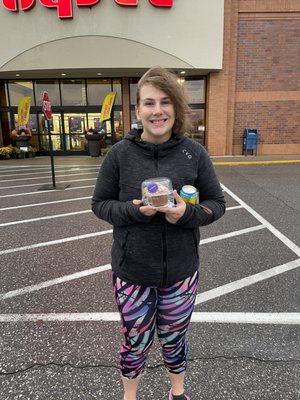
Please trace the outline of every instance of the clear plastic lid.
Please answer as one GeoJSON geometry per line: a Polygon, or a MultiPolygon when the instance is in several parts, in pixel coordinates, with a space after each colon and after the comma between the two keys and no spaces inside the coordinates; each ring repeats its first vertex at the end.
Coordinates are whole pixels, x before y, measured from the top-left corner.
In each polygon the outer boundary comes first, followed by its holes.
{"type": "Polygon", "coordinates": [[[160,178],[151,178],[146,180],[142,182],[142,200],[144,205],[150,205],[157,208],[162,207],[174,207],[174,200],[172,183],[169,178],[162,177],[160,178]]]}

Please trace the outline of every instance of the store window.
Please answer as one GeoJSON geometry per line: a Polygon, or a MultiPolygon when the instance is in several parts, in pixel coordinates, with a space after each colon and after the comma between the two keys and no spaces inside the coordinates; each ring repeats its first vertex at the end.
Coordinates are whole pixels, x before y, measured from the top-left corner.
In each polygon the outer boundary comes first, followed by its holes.
{"type": "Polygon", "coordinates": [[[203,109],[192,109],[190,115],[190,120],[191,118],[193,128],[191,134],[190,132],[190,137],[194,139],[204,145],[205,139],[205,110],[203,109]]]}
{"type": "Polygon", "coordinates": [[[115,139],[116,141],[120,141],[123,137],[124,133],[123,130],[122,115],[122,111],[114,111],[113,117],[114,121],[114,127],[115,139]]]}
{"type": "MultiPolygon", "coordinates": [[[[63,140],[62,127],[61,114],[53,113],[50,122],[50,126],[52,146],[54,151],[63,151],[63,140]]],[[[47,152],[50,150],[49,142],[49,138],[46,120],[43,114],[39,114],[39,130],[41,134],[35,137],[36,145],[40,151],[47,152]]]]}
{"type": "MultiPolygon", "coordinates": [[[[26,125],[30,130],[32,135],[33,135],[37,134],[38,130],[37,125],[37,118],[36,114],[30,114],[29,119],[26,125]]],[[[14,120],[15,126],[17,126],[18,116],[18,114],[14,114],[14,120]]]]}
{"type": "Polygon", "coordinates": [[[88,104],[91,105],[96,105],[100,107],[100,106],[103,102],[104,98],[105,97],[107,93],[112,91],[111,83],[111,79],[97,79],[99,80],[88,79],[87,82],[87,86],[88,104]]]}
{"type": "Polygon", "coordinates": [[[184,80],[183,84],[187,93],[189,101],[189,104],[198,104],[205,103],[205,90],[204,79],[195,79],[189,78],[184,80]]]}
{"type": "Polygon", "coordinates": [[[60,106],[60,104],[59,81],[57,80],[36,80],[34,86],[36,101],[37,106],[42,106],[42,92],[46,91],[48,92],[52,107],[53,106],[60,106]]]}
{"type": "Polygon", "coordinates": [[[136,105],[136,99],[137,85],[139,78],[131,78],[130,81],[130,99],[131,105],[136,105]]]}
{"type": "Polygon", "coordinates": [[[119,79],[113,79],[113,91],[116,92],[116,98],[114,104],[120,106],[118,105],[122,105],[122,93],[121,80],[119,79]]]}
{"type": "Polygon", "coordinates": [[[18,106],[19,100],[23,97],[27,96],[31,97],[31,106],[35,106],[34,105],[33,84],[32,81],[9,81],[8,83],[8,87],[10,99],[10,105],[13,106],[18,106]]]}
{"type": "Polygon", "coordinates": [[[86,93],[85,82],[82,78],[82,80],[74,79],[70,79],[72,80],[65,80],[61,81],[61,85],[62,105],[65,106],[81,106],[86,105],[86,93]]]}

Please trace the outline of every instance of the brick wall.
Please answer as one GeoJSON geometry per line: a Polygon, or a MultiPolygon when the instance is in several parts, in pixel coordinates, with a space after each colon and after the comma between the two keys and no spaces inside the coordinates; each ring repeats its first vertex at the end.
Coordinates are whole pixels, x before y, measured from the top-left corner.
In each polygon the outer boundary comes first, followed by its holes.
{"type": "Polygon", "coordinates": [[[242,135],[245,127],[258,128],[261,136],[260,154],[293,154],[300,153],[300,70],[299,66],[300,52],[299,48],[300,38],[300,0],[237,0],[237,4],[231,0],[225,0],[225,13],[223,70],[219,73],[210,74],[211,85],[208,99],[214,103],[208,106],[208,149],[211,155],[236,154],[242,154],[242,135]],[[218,142],[221,130],[226,137],[224,147],[224,138],[218,142]]]}

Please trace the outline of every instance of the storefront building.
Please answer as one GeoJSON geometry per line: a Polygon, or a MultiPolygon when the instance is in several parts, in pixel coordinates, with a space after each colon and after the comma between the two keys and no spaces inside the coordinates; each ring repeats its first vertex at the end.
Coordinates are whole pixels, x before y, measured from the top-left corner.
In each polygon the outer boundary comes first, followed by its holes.
{"type": "Polygon", "coordinates": [[[58,154],[86,154],[86,144],[83,132],[86,127],[98,128],[101,105],[106,93],[113,91],[117,94],[110,120],[105,123],[106,144],[117,142],[136,122],[134,109],[137,79],[151,66],[160,65],[174,71],[188,93],[194,129],[190,136],[204,145],[211,155],[242,154],[244,128],[258,128],[260,135],[259,154],[296,154],[300,152],[299,112],[300,89],[299,50],[300,0],[118,0],[27,0],[1,0],[0,13],[0,144],[10,144],[10,132],[17,124],[17,109],[19,98],[31,96],[30,125],[32,133],[31,143],[42,154],[48,154],[48,139],[41,104],[41,92],[47,91],[51,100],[53,113],[51,128],[54,151],[58,154]]]}

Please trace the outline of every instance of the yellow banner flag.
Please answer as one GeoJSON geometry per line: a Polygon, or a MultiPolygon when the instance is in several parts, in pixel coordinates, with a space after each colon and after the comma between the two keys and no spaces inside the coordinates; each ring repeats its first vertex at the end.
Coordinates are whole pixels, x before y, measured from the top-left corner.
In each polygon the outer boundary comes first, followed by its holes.
{"type": "Polygon", "coordinates": [[[18,127],[23,126],[27,124],[29,120],[30,115],[30,111],[31,97],[24,97],[19,100],[18,109],[18,127]]]}
{"type": "Polygon", "coordinates": [[[101,111],[100,118],[100,122],[110,119],[112,107],[115,100],[116,94],[115,92],[110,92],[108,93],[107,93],[103,101],[101,111]]]}

